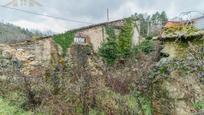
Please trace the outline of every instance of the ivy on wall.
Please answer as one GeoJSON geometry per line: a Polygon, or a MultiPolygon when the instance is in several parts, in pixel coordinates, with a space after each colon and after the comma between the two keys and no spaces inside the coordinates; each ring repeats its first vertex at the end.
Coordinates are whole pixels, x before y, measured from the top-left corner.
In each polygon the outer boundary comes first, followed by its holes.
{"type": "Polygon", "coordinates": [[[68,48],[69,48],[72,43],[73,43],[75,34],[73,33],[75,32],[66,32],[66,33],[54,36],[53,39],[56,43],[60,45],[63,51],[63,55],[66,55],[67,49],[68,48]]]}
{"type": "Polygon", "coordinates": [[[110,39],[114,39],[115,40],[116,39],[116,35],[113,27],[111,26],[106,26],[105,29],[108,36],[107,40],[108,39],[109,40],[110,39]]]}
{"type": "Polygon", "coordinates": [[[107,64],[112,65],[118,57],[118,46],[116,40],[116,35],[114,31],[113,27],[109,26],[106,26],[105,29],[108,36],[107,39],[108,40],[102,43],[102,47],[99,50],[99,55],[105,60],[107,64]]]}
{"type": "Polygon", "coordinates": [[[132,41],[133,31],[133,23],[131,18],[127,18],[129,19],[126,19],[124,26],[123,26],[119,35],[119,39],[118,37],[117,41],[119,52],[121,57],[126,57],[130,54],[132,42],[130,41],[132,41]]]}
{"type": "Polygon", "coordinates": [[[129,18],[127,19],[126,19],[123,27],[122,28],[120,33],[118,37],[116,35],[113,27],[109,26],[106,26],[106,32],[108,36],[106,41],[102,44],[102,46],[99,50],[99,55],[105,60],[107,64],[111,65],[112,64],[119,58],[124,57],[128,57],[129,53],[130,55],[131,47],[131,41],[133,33],[133,24],[131,19],[129,18]]]}

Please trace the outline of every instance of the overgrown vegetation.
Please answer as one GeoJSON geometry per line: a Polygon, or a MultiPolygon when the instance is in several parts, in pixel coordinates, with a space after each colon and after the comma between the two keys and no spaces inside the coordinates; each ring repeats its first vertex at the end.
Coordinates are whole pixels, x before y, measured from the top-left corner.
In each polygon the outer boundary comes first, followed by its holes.
{"type": "Polygon", "coordinates": [[[111,39],[107,39],[109,40],[101,45],[103,46],[100,48],[99,54],[102,58],[103,56],[103,58],[106,62],[106,63],[111,65],[115,63],[116,59],[120,56],[117,55],[119,55],[118,46],[115,40],[111,39]]]}
{"type": "Polygon", "coordinates": [[[167,36],[180,35],[182,34],[187,35],[197,32],[198,32],[198,29],[193,26],[194,25],[186,24],[176,24],[178,25],[173,25],[170,27],[164,29],[163,34],[163,35],[167,36]]]}
{"type": "Polygon", "coordinates": [[[204,102],[196,102],[198,103],[193,103],[193,107],[198,110],[203,110],[204,108],[204,102]]]}
{"type": "Polygon", "coordinates": [[[133,24],[131,19],[129,18],[130,19],[126,19],[124,26],[122,28],[120,33],[118,37],[116,37],[114,30],[114,28],[110,27],[111,26],[106,27],[106,32],[108,35],[107,41],[104,42],[99,50],[99,54],[102,58],[103,57],[107,64],[113,64],[116,60],[120,58],[120,59],[125,58],[129,56],[131,51],[131,47],[132,43],[131,42],[133,31],[133,24]]]}
{"type": "Polygon", "coordinates": [[[127,18],[129,19],[126,19],[126,21],[122,29],[121,30],[120,34],[119,35],[118,39],[116,39],[118,46],[119,54],[120,58],[125,58],[129,56],[130,54],[131,49],[132,45],[132,41],[133,29],[133,22],[131,18],[127,18]]]}
{"type": "MultiPolygon", "coordinates": [[[[174,114],[176,110],[175,111],[176,104],[183,107],[177,109],[185,109],[185,106],[192,111],[198,111],[204,108],[202,101],[197,101],[200,82],[199,81],[203,82],[204,78],[203,68],[204,62],[204,53],[203,49],[204,45],[200,41],[196,41],[200,44],[193,44],[189,42],[181,45],[187,50],[187,57],[182,59],[171,59],[167,56],[160,60],[161,52],[161,44],[151,40],[147,39],[134,47],[131,46],[131,41],[133,29],[133,24],[131,19],[127,19],[118,36],[116,35],[113,27],[109,26],[106,27],[106,32],[108,35],[107,41],[105,41],[99,51],[99,54],[106,63],[112,65],[108,67],[100,60],[93,51],[91,46],[87,45],[71,45],[75,34],[70,32],[55,37],[52,39],[63,49],[63,55],[58,55],[56,51],[52,54],[48,68],[39,66],[35,68],[39,70],[34,73],[42,72],[41,69],[46,69],[42,76],[38,77],[34,75],[25,75],[20,69],[25,69],[23,63],[25,63],[18,60],[10,59],[5,58],[5,52],[0,50],[0,96],[1,94],[0,101],[0,114],[6,114],[16,115],[21,114],[64,115],[141,115],[174,114]],[[70,57],[65,53],[70,46],[70,57]],[[169,87],[178,85],[181,87],[169,87]],[[183,97],[179,97],[181,92],[183,97]],[[195,85],[196,91],[192,86],[195,85]],[[18,63],[22,63],[20,67],[18,63]],[[194,81],[195,84],[190,83],[194,81]],[[197,76],[198,80],[194,77],[197,76]]],[[[29,59],[29,64],[33,61],[29,59]]]]}
{"type": "Polygon", "coordinates": [[[108,35],[107,41],[103,42],[102,46],[99,50],[99,54],[102,58],[103,57],[107,64],[111,64],[110,65],[114,63],[118,57],[119,53],[118,49],[118,45],[116,41],[116,36],[113,28],[109,26],[106,27],[106,32],[108,35]]]}
{"type": "Polygon", "coordinates": [[[14,105],[10,103],[8,103],[10,102],[5,99],[1,97],[0,98],[0,106],[1,110],[0,108],[0,114],[3,115],[30,115],[33,113],[31,112],[26,112],[22,109],[21,108],[14,105]]]}
{"type": "Polygon", "coordinates": [[[138,45],[133,48],[133,52],[136,54],[140,52],[145,52],[143,53],[148,54],[152,52],[153,50],[154,52],[154,45],[155,45],[152,40],[145,40],[138,45]]]}
{"type": "Polygon", "coordinates": [[[71,44],[72,44],[74,39],[74,34],[75,36],[74,32],[68,32],[66,33],[54,36],[53,38],[56,43],[60,45],[63,51],[63,55],[66,55],[67,49],[68,48],[69,48],[71,44]]]}

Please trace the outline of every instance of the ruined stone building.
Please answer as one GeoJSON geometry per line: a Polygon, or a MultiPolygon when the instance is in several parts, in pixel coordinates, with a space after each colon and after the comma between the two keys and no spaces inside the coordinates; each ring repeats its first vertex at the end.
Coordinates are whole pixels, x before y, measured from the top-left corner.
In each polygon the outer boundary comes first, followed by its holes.
{"type": "MultiPolygon", "coordinates": [[[[0,55],[1,55],[7,59],[8,60],[3,62],[6,62],[15,58],[15,59],[23,63],[23,65],[21,69],[23,74],[27,76],[43,76],[46,72],[46,70],[50,68],[51,61],[56,60],[53,62],[58,63],[56,62],[60,60],[60,55],[62,55],[62,52],[59,47],[54,41],[53,36],[50,36],[42,38],[35,40],[28,40],[20,42],[13,44],[0,44],[0,55]]],[[[119,35],[121,28],[124,24],[125,20],[117,20],[115,21],[102,23],[85,27],[83,27],[69,31],[75,33],[74,43],[77,44],[91,44],[93,48],[94,51],[97,51],[100,47],[103,41],[106,40],[107,36],[105,28],[106,28],[106,25],[109,25],[113,27],[116,34],[117,35],[119,35]]],[[[135,26],[132,41],[132,45],[136,45],[139,41],[139,32],[137,26],[135,26]]],[[[7,62],[6,64],[3,65],[7,65],[7,62]]],[[[0,72],[1,74],[1,69],[0,72]]]]}
{"type": "MultiPolygon", "coordinates": [[[[80,44],[89,43],[93,46],[94,51],[97,51],[100,47],[102,43],[107,37],[106,31],[105,29],[107,25],[113,27],[116,34],[117,35],[119,35],[121,27],[124,25],[125,19],[121,19],[121,20],[112,21],[110,22],[106,22],[89,26],[85,27],[83,27],[76,29],[70,31],[77,33],[75,34],[74,43],[80,44]]],[[[139,29],[137,25],[139,23],[135,22],[133,35],[132,40],[132,45],[135,46],[139,41],[139,29]]]]}

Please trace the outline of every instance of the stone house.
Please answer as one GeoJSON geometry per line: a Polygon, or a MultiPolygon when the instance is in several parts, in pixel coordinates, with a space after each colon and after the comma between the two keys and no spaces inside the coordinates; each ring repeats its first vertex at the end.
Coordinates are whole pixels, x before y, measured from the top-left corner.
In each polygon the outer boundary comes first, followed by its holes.
{"type": "MultiPolygon", "coordinates": [[[[105,29],[107,25],[113,27],[116,34],[117,35],[119,35],[121,28],[124,25],[125,19],[120,19],[122,20],[116,20],[114,21],[101,23],[84,27],[83,27],[76,29],[70,30],[71,32],[75,32],[75,36],[74,41],[75,44],[84,44],[88,43],[92,45],[94,51],[97,51],[100,47],[102,43],[107,37],[106,31],[105,29]]],[[[134,30],[132,40],[132,45],[135,46],[139,41],[139,27],[137,26],[138,24],[136,21],[134,25],[134,30]]]]}

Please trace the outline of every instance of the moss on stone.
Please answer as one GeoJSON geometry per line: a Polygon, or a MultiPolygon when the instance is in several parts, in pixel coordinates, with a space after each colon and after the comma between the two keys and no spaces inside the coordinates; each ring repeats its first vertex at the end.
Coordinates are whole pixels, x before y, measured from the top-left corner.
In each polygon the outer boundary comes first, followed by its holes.
{"type": "Polygon", "coordinates": [[[169,57],[173,59],[174,58],[178,59],[182,59],[182,58],[186,57],[186,53],[187,49],[186,47],[188,47],[187,44],[183,43],[171,42],[166,42],[164,45],[164,49],[161,51],[167,54],[169,54],[169,57]]]}

